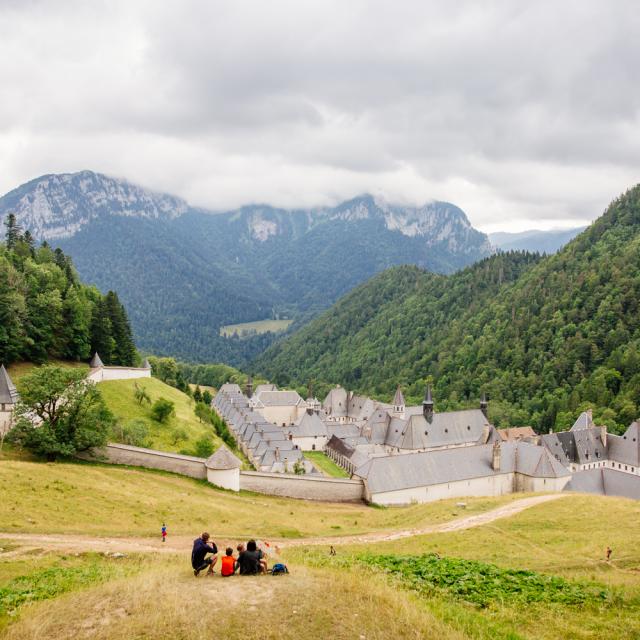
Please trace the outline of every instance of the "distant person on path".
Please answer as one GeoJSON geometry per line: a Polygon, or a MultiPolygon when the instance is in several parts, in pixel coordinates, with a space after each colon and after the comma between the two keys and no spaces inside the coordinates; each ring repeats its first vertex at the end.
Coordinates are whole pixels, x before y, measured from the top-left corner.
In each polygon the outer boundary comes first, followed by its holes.
{"type": "Polygon", "coordinates": [[[609,562],[612,554],[612,549],[608,546],[607,545],[606,554],[606,558],[607,562],[609,562]]]}
{"type": "Polygon", "coordinates": [[[225,577],[233,576],[237,567],[237,563],[233,555],[233,549],[230,547],[228,547],[225,552],[225,556],[222,557],[221,566],[221,575],[225,577]]]}
{"type": "Polygon", "coordinates": [[[214,571],[214,567],[217,561],[217,555],[218,549],[213,541],[209,546],[208,542],[210,537],[209,533],[204,532],[200,537],[194,540],[191,559],[192,567],[196,578],[202,570],[208,567],[207,576],[213,575],[214,571]],[[209,552],[212,556],[206,557],[209,552]]]}
{"type": "Polygon", "coordinates": [[[167,528],[165,523],[163,523],[161,528],[162,542],[164,543],[166,542],[167,532],[167,528]]]}
{"type": "Polygon", "coordinates": [[[256,575],[259,573],[266,573],[266,561],[263,557],[262,551],[257,549],[257,546],[255,540],[250,540],[247,544],[247,548],[240,553],[237,560],[237,563],[240,575],[256,575]]]}

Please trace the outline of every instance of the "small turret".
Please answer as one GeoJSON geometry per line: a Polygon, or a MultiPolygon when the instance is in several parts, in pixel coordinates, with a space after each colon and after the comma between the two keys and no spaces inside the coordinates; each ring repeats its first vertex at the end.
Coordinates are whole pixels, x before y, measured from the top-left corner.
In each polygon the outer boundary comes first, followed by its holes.
{"type": "Polygon", "coordinates": [[[406,405],[405,404],[405,400],[403,394],[401,390],[400,385],[398,385],[393,401],[393,412],[400,415],[404,414],[406,405]]]}
{"type": "Polygon", "coordinates": [[[488,420],[488,401],[485,392],[483,392],[481,397],[480,404],[480,409],[487,420],[488,420]]]}
{"type": "Polygon", "coordinates": [[[434,404],[432,396],[430,383],[426,386],[425,396],[422,404],[423,406],[423,414],[428,423],[431,423],[433,419],[434,408],[434,404]]]}
{"type": "Polygon", "coordinates": [[[247,398],[251,398],[253,394],[253,380],[251,374],[249,374],[246,385],[246,390],[245,388],[247,398]]]}
{"type": "Polygon", "coordinates": [[[148,358],[145,358],[143,362],[142,367],[144,369],[151,369],[151,366],[149,361],[148,358]]]}
{"type": "Polygon", "coordinates": [[[98,353],[96,352],[95,352],[90,362],[90,367],[93,369],[97,368],[104,367],[104,365],[98,353]]]}

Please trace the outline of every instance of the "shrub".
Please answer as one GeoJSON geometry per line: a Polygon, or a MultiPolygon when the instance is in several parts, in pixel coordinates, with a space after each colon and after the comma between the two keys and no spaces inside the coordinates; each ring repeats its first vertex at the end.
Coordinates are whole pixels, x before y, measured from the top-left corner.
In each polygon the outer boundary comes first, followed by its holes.
{"type": "Polygon", "coordinates": [[[194,454],[196,457],[207,458],[212,455],[214,451],[214,447],[213,443],[209,437],[204,436],[195,442],[194,454]]]}
{"type": "Polygon", "coordinates": [[[188,434],[185,429],[179,428],[175,428],[171,433],[171,440],[173,445],[177,445],[179,441],[180,442],[188,439],[188,434]]]}
{"type": "Polygon", "coordinates": [[[150,447],[149,433],[149,429],[145,421],[141,419],[131,419],[123,425],[120,424],[115,427],[113,431],[115,439],[124,444],[142,447],[150,447]]]}
{"type": "Polygon", "coordinates": [[[175,406],[173,402],[165,398],[162,397],[155,401],[151,408],[151,415],[153,419],[161,423],[166,423],[173,414],[174,416],[175,406]]]}

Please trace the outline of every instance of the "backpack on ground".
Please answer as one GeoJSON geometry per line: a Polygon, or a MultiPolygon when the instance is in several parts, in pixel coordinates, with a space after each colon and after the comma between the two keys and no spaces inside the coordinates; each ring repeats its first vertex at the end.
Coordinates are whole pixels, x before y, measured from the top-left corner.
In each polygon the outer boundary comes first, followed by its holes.
{"type": "Polygon", "coordinates": [[[288,569],[286,565],[281,563],[277,563],[273,565],[271,572],[272,575],[282,575],[287,574],[289,573],[288,569]]]}

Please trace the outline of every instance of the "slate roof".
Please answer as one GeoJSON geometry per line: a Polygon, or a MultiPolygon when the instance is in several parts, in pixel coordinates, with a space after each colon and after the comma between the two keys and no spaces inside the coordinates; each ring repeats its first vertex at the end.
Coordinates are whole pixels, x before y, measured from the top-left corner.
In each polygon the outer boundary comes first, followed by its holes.
{"type": "Polygon", "coordinates": [[[618,462],[632,465],[636,467],[640,467],[640,424],[634,421],[622,436],[618,436],[610,434],[607,437],[607,442],[609,453],[609,458],[618,462]]]}
{"type": "Polygon", "coordinates": [[[254,392],[254,396],[260,393],[267,391],[276,391],[278,390],[276,385],[274,384],[260,384],[255,388],[254,392]]]}
{"type": "Polygon", "coordinates": [[[379,493],[473,479],[517,471],[526,475],[554,478],[570,475],[568,471],[563,467],[541,447],[530,443],[519,442],[501,444],[501,454],[500,469],[495,472],[492,467],[493,453],[493,444],[462,447],[409,454],[401,454],[372,458],[355,471],[355,475],[366,480],[371,493],[379,493]]]}
{"type": "Polygon", "coordinates": [[[314,413],[310,414],[305,412],[299,420],[297,424],[284,429],[285,433],[289,433],[293,435],[293,437],[304,437],[327,436],[327,428],[323,421],[314,413]]]}
{"type": "Polygon", "coordinates": [[[640,477],[635,475],[611,469],[605,467],[583,471],[575,473],[569,483],[564,488],[565,491],[571,491],[604,495],[610,495],[630,498],[636,500],[640,499],[640,477]]]}
{"type": "Polygon", "coordinates": [[[239,468],[241,467],[241,462],[223,443],[206,461],[206,467],[213,470],[229,470],[239,468]]]}
{"type": "Polygon", "coordinates": [[[386,445],[402,449],[420,449],[449,446],[470,443],[478,443],[483,434],[485,425],[489,425],[487,419],[479,409],[434,413],[430,424],[422,413],[409,416],[407,420],[397,418],[391,419],[385,440],[386,445]]]}
{"type": "Polygon", "coordinates": [[[398,386],[394,396],[392,404],[395,406],[405,406],[405,400],[402,392],[400,386],[398,386]]]}
{"type": "Polygon", "coordinates": [[[299,394],[295,391],[261,391],[260,393],[256,393],[253,397],[265,407],[272,406],[294,406],[303,401],[299,394]]]}
{"type": "Polygon", "coordinates": [[[338,386],[330,390],[330,391],[323,402],[322,405],[329,415],[335,417],[346,417],[348,410],[348,396],[347,392],[343,387],[338,386]]]}
{"type": "Polygon", "coordinates": [[[568,431],[541,435],[541,441],[561,463],[567,466],[572,463],[581,465],[608,459],[607,450],[602,440],[600,427],[589,427],[568,431]]]}
{"type": "Polygon", "coordinates": [[[573,425],[569,431],[577,431],[590,428],[596,426],[592,418],[592,410],[587,410],[589,411],[582,412],[573,425]]]}
{"type": "Polygon", "coordinates": [[[0,365],[0,404],[15,404],[19,401],[20,397],[15,386],[12,381],[4,365],[0,365]]]}
{"type": "Polygon", "coordinates": [[[95,352],[90,362],[90,367],[92,368],[96,368],[103,367],[104,365],[97,352],[95,352]]]}

